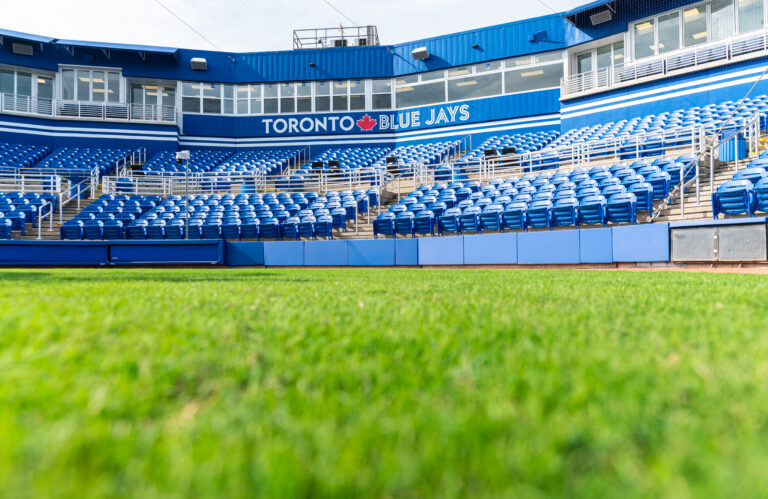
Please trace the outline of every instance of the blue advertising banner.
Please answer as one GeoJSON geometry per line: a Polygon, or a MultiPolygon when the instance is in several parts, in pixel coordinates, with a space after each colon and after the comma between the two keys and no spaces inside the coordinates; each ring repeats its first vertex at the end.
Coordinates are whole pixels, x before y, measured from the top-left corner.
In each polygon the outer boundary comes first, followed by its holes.
{"type": "Polygon", "coordinates": [[[436,105],[401,110],[331,113],[248,116],[229,116],[190,114],[184,114],[183,134],[191,136],[222,137],[226,138],[251,137],[268,138],[334,135],[387,134],[436,128],[557,113],[559,112],[559,89],[548,90],[436,105]]]}

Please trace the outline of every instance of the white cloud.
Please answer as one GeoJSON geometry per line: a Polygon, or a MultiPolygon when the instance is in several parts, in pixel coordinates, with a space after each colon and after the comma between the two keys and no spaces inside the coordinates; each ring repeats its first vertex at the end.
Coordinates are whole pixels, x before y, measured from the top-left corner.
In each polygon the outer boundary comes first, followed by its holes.
{"type": "MultiPolygon", "coordinates": [[[[25,2],[14,0],[0,0],[0,9],[3,13],[0,27],[59,38],[181,47],[215,50],[211,46],[182,24],[153,0],[29,0],[25,2]]],[[[223,50],[243,52],[274,50],[290,50],[292,46],[292,31],[296,29],[339,26],[351,24],[321,0],[160,0],[223,50]]],[[[377,24],[382,44],[392,44],[548,14],[553,12],[536,0],[328,0],[358,24],[377,24]]],[[[562,11],[585,1],[567,0],[542,0],[554,10],[562,11]]]]}

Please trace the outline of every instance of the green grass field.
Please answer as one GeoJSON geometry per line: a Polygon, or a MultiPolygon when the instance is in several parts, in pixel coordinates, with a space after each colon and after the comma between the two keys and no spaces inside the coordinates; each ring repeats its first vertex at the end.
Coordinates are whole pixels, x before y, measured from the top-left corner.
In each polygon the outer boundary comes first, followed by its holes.
{"type": "Polygon", "coordinates": [[[390,496],[765,497],[768,490],[768,279],[760,276],[625,272],[438,270],[0,270],[0,497],[205,497],[390,496]]]}

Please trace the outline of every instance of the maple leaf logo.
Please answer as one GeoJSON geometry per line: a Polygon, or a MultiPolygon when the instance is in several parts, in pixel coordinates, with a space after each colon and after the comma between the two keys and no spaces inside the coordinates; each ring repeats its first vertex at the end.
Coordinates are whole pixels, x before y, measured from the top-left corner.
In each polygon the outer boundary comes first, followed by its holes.
{"type": "Polygon", "coordinates": [[[357,125],[361,130],[365,131],[369,131],[373,129],[377,124],[377,120],[371,118],[367,113],[362,119],[357,121],[357,125]]]}

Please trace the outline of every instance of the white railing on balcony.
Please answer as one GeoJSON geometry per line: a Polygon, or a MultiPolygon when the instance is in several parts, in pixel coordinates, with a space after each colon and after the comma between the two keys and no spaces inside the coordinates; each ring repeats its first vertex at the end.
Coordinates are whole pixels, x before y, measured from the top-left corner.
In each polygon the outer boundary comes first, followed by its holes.
{"type": "Polygon", "coordinates": [[[768,30],[764,30],[669,52],[658,56],[642,59],[630,64],[613,66],[562,78],[561,83],[561,98],[568,98],[602,91],[613,88],[635,84],[642,80],[655,77],[661,77],[671,73],[696,70],[716,62],[740,60],[765,56],[768,52],[768,30]]]}
{"type": "Polygon", "coordinates": [[[175,106],[141,105],[137,104],[102,103],[54,100],[14,94],[2,93],[0,97],[0,111],[8,113],[17,113],[39,115],[51,117],[86,118],[109,120],[119,120],[148,121],[167,123],[176,123],[176,111],[175,106]]]}

